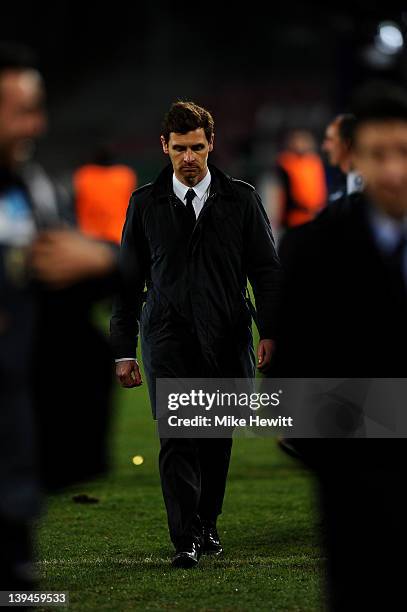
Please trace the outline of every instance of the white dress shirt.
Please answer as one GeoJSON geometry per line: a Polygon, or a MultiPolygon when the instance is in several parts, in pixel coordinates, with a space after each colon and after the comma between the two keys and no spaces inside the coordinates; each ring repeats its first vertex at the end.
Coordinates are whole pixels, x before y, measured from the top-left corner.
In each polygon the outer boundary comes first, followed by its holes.
{"type": "MultiPolygon", "coordinates": [[[[196,185],[192,187],[196,195],[192,201],[192,203],[195,213],[197,219],[209,195],[211,180],[211,175],[209,169],[208,169],[207,173],[203,179],[196,185]]],[[[176,196],[186,205],[186,201],[185,198],[186,194],[191,187],[184,185],[173,173],[173,189],[176,196]]],[[[135,360],[135,358],[121,358],[115,360],[115,362],[135,360]]]]}
{"type": "Polygon", "coordinates": [[[346,176],[346,185],[347,185],[346,189],[347,195],[363,191],[364,186],[363,179],[360,174],[355,171],[350,171],[346,176]]]}
{"type": "Polygon", "coordinates": [[[185,196],[189,189],[192,188],[196,194],[192,202],[196,217],[198,217],[209,195],[211,180],[211,175],[209,169],[208,169],[207,173],[203,179],[196,185],[194,187],[190,187],[184,184],[173,174],[173,189],[176,196],[186,205],[185,196]]]}
{"type": "MultiPolygon", "coordinates": [[[[402,238],[407,236],[407,216],[403,219],[399,220],[390,217],[376,208],[372,208],[370,218],[371,225],[375,241],[380,250],[386,255],[391,255],[399,244],[402,238]]],[[[402,263],[404,279],[407,287],[407,249],[405,246],[402,255],[402,263]]]]}

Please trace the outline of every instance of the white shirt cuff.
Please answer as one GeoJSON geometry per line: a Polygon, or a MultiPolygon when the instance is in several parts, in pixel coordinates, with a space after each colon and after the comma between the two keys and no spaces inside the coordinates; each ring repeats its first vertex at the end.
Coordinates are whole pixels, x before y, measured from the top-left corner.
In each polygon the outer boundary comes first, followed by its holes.
{"type": "Polygon", "coordinates": [[[126,358],[123,358],[115,359],[116,364],[117,362],[126,361],[136,361],[138,360],[134,357],[130,357],[126,358]]]}

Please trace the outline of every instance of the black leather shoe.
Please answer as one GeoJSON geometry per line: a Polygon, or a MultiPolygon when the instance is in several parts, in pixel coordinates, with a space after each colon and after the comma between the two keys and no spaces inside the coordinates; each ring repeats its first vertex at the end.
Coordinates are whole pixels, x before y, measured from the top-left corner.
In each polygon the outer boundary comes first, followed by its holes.
{"type": "Polygon", "coordinates": [[[202,521],[202,527],[203,541],[202,554],[213,555],[219,555],[223,552],[223,548],[220,542],[219,536],[214,522],[206,521],[202,521]]]}
{"type": "Polygon", "coordinates": [[[172,566],[180,568],[190,568],[194,567],[198,564],[201,554],[201,546],[198,540],[194,540],[188,544],[184,545],[177,550],[175,555],[172,561],[172,566]]]}

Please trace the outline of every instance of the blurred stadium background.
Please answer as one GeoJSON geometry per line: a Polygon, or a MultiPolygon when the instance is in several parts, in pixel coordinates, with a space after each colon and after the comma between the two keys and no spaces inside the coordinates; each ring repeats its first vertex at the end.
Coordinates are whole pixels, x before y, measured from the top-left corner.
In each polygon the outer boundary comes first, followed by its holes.
{"type": "Polygon", "coordinates": [[[223,6],[211,1],[195,6],[183,3],[116,3],[105,10],[98,4],[61,1],[54,5],[9,5],[6,18],[1,25],[1,39],[24,41],[37,50],[47,84],[51,131],[39,150],[40,158],[51,172],[65,173],[86,160],[101,142],[108,143],[122,159],[137,169],[141,183],[150,180],[162,165],[158,137],[162,116],[174,99],[191,99],[210,109],[215,116],[217,137],[214,161],[231,173],[253,181],[270,168],[282,133],[288,128],[307,127],[320,137],[331,115],[344,110],[352,90],[363,78],[371,76],[407,76],[407,66],[403,38],[407,28],[407,11],[391,8],[391,3],[377,8],[365,0],[355,0],[350,9],[343,5],[319,7],[292,0],[276,10],[257,1],[237,7],[228,3],[223,6]]]}

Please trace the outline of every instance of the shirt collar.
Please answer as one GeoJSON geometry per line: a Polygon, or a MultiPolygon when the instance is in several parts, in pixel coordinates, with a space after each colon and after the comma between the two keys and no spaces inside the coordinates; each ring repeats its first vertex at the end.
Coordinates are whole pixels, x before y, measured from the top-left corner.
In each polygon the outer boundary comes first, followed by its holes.
{"type": "Polygon", "coordinates": [[[347,194],[349,195],[353,193],[362,191],[363,189],[363,180],[361,176],[356,171],[352,171],[347,174],[346,180],[347,184],[347,194]]]}
{"type": "Polygon", "coordinates": [[[400,241],[407,233],[407,217],[401,220],[397,220],[392,218],[376,208],[372,206],[370,216],[370,220],[376,242],[381,249],[387,252],[390,252],[395,249],[400,241]]]}
{"type": "MultiPolygon", "coordinates": [[[[193,187],[197,197],[202,200],[206,193],[211,183],[211,174],[208,168],[207,174],[199,183],[193,187]]],[[[187,192],[190,188],[182,183],[173,173],[173,187],[175,195],[181,200],[185,203],[185,197],[187,192]]]]}

